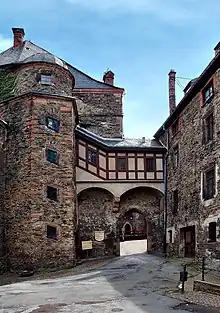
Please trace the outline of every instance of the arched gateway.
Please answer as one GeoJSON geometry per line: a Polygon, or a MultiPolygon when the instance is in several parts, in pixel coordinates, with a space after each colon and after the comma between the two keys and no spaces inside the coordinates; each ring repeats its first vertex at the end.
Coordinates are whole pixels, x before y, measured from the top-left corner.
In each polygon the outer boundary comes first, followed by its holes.
{"type": "Polygon", "coordinates": [[[77,245],[77,255],[81,257],[89,256],[94,257],[115,254],[113,253],[122,254],[122,248],[123,244],[129,246],[134,242],[134,247],[140,246],[140,251],[137,249],[127,251],[126,254],[158,250],[162,249],[163,235],[163,194],[159,191],[155,189],[146,187],[138,187],[127,191],[118,198],[117,210],[115,207],[115,198],[113,194],[107,190],[102,188],[89,188],[83,191],[78,194],[78,210],[77,245]],[[87,251],[82,250],[82,242],[92,241],[92,248],[87,251]]]}

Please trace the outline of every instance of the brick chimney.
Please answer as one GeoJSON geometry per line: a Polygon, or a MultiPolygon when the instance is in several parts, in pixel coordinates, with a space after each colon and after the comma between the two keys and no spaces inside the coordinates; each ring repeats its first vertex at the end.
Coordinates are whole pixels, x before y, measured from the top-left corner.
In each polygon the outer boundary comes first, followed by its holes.
{"type": "Polygon", "coordinates": [[[112,71],[108,71],[104,73],[103,78],[104,83],[114,86],[114,73],[112,71]]]}
{"type": "Polygon", "coordinates": [[[175,86],[176,74],[175,70],[172,69],[169,73],[168,76],[169,74],[169,105],[170,113],[171,115],[174,111],[176,107],[176,103],[175,86]]]}
{"type": "Polygon", "coordinates": [[[22,28],[12,28],[12,29],[14,36],[14,48],[15,48],[19,47],[23,45],[23,39],[25,35],[24,29],[22,28]]]}
{"type": "Polygon", "coordinates": [[[218,42],[218,43],[214,49],[215,53],[215,57],[220,51],[220,42],[218,42]]]}

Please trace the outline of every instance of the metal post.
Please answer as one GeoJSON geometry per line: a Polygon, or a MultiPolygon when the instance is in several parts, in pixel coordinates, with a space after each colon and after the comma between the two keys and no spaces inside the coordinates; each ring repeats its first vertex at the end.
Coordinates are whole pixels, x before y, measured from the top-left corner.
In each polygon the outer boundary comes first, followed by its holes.
{"type": "Polygon", "coordinates": [[[202,260],[202,281],[205,281],[205,257],[203,257],[202,260]]]}
{"type": "Polygon", "coordinates": [[[184,265],[183,272],[184,278],[183,276],[182,287],[182,293],[184,293],[185,283],[186,269],[186,265],[184,265]]]}

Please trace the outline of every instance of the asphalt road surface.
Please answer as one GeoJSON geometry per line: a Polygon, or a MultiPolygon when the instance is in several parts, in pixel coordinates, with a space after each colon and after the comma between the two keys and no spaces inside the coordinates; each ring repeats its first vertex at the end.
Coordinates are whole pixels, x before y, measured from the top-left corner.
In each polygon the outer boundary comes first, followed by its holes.
{"type": "Polygon", "coordinates": [[[216,313],[220,310],[215,310],[185,303],[181,303],[164,295],[167,290],[173,288],[177,285],[176,278],[179,271],[178,267],[158,257],[147,255],[139,255],[135,256],[119,258],[101,268],[83,273],[52,279],[36,280],[7,285],[0,287],[0,313],[83,313],[109,313],[113,312],[132,313],[185,313],[189,312],[202,313],[216,313]]]}

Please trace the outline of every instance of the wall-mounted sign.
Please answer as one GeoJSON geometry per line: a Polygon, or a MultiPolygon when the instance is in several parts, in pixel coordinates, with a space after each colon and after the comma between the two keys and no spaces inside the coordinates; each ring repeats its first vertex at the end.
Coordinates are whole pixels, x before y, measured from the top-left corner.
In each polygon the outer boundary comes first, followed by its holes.
{"type": "Polygon", "coordinates": [[[104,231],[95,231],[95,240],[99,242],[103,241],[104,239],[104,231]]]}
{"type": "Polygon", "coordinates": [[[82,241],[82,250],[91,250],[92,248],[92,241],[82,241]]]}

